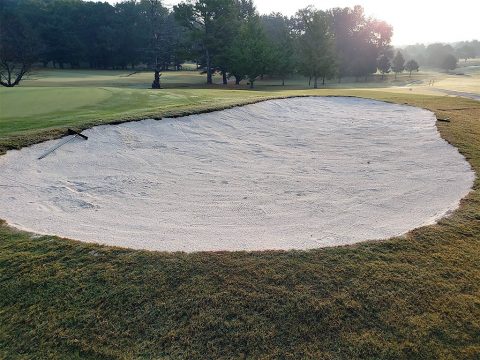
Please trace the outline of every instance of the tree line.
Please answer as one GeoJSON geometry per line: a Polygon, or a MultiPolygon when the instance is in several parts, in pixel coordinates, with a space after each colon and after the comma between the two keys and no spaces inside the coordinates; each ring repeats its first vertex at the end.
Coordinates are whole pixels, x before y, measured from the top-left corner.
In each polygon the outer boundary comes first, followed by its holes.
{"type": "Polygon", "coordinates": [[[180,69],[184,61],[194,61],[205,71],[207,83],[211,85],[214,72],[222,74],[224,84],[232,77],[237,85],[246,79],[252,88],[257,78],[269,75],[280,78],[283,84],[290,75],[297,73],[305,75],[315,88],[326,79],[352,77],[359,79],[383,70],[393,57],[393,49],[390,44],[393,28],[385,22],[366,16],[362,7],[338,8],[323,11],[310,7],[300,10],[291,18],[278,13],[260,16],[251,0],[189,0],[169,9],[159,0],[128,0],[114,4],[73,0],[0,0],[0,83],[6,86],[15,86],[34,63],[61,68],[124,69],[142,67],[155,71],[154,87],[160,87],[160,72],[169,69],[180,69]]]}
{"type": "Polygon", "coordinates": [[[461,59],[465,61],[480,56],[480,43],[477,39],[470,41],[465,41],[451,44],[435,43],[427,45],[422,44],[410,45],[403,48],[402,51],[407,59],[416,59],[421,66],[426,66],[435,68],[439,68],[447,70],[453,70],[457,65],[458,60],[461,59]]]}

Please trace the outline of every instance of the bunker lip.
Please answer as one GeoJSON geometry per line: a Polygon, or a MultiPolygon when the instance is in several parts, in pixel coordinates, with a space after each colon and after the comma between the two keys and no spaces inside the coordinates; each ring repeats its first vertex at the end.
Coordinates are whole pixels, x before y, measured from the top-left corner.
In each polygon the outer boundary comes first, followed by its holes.
{"type": "Polygon", "coordinates": [[[167,251],[279,250],[306,249],[350,244],[373,239],[385,239],[434,222],[456,207],[473,186],[474,173],[462,155],[438,136],[433,113],[413,107],[355,98],[329,97],[303,97],[267,101],[226,110],[156,122],[151,120],[95,127],[84,132],[91,139],[86,142],[76,142],[39,162],[33,162],[32,158],[56,142],[47,142],[0,156],[0,167],[5,175],[0,180],[10,191],[0,193],[0,217],[17,228],[102,244],[140,249],[167,251]]]}

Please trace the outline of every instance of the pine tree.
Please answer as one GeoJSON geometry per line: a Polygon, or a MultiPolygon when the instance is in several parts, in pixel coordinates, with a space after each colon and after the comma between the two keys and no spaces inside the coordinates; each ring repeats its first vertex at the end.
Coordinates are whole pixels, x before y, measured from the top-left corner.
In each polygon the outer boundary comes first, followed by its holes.
{"type": "Polygon", "coordinates": [[[390,60],[386,55],[383,55],[379,58],[378,63],[378,68],[380,72],[382,75],[382,80],[384,79],[384,75],[390,72],[391,65],[390,60]]]}
{"type": "Polygon", "coordinates": [[[393,60],[392,70],[394,71],[395,75],[395,81],[397,77],[397,74],[403,72],[405,68],[405,60],[401,52],[399,51],[398,50],[393,60]]]}

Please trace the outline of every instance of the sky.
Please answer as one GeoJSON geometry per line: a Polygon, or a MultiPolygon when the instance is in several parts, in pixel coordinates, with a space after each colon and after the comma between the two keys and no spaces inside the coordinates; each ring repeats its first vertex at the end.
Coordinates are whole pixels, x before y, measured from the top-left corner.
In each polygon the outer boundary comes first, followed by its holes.
{"type": "MultiPolygon", "coordinates": [[[[362,5],[367,15],[386,21],[394,27],[394,34],[392,40],[392,45],[399,46],[418,43],[451,42],[466,40],[480,39],[480,0],[461,0],[451,1],[439,0],[435,1],[427,0],[401,0],[397,1],[377,0],[254,0],[257,8],[260,13],[280,12],[286,15],[292,15],[299,9],[313,4],[317,9],[328,9],[334,7],[352,7],[356,5],[362,5]]],[[[163,0],[164,5],[171,6],[181,1],[179,0],[163,0]]],[[[111,4],[119,0],[109,0],[111,4]]]]}

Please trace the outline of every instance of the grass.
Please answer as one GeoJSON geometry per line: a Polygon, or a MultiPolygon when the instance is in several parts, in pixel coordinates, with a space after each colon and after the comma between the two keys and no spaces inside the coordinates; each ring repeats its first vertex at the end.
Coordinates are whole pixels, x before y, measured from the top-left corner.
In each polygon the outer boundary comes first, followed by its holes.
{"type": "MultiPolygon", "coordinates": [[[[462,201],[460,209],[437,224],[412,231],[405,237],[313,251],[209,253],[182,254],[139,251],[100,246],[47,236],[37,236],[0,224],[0,358],[11,359],[65,358],[72,359],[272,358],[373,359],[478,359],[480,355],[480,182],[477,178],[472,192],[462,201]]],[[[451,123],[437,123],[441,135],[464,154],[476,172],[480,174],[480,103],[469,99],[367,90],[270,90],[266,87],[256,92],[210,89],[171,89],[155,92],[116,87],[113,95],[94,104],[67,109],[63,115],[45,112],[42,119],[35,121],[34,113],[7,119],[2,116],[0,125],[0,145],[3,149],[16,148],[57,135],[67,123],[82,128],[90,125],[139,118],[148,113],[157,118],[224,107],[271,97],[305,95],[341,95],[365,97],[431,109],[440,117],[450,117],[451,123]]],[[[30,86],[14,90],[38,92],[30,86]]]]}
{"type": "Polygon", "coordinates": [[[64,133],[67,127],[73,127],[79,130],[95,125],[130,120],[175,116],[221,108],[275,96],[279,97],[295,95],[324,94],[342,95],[347,91],[356,90],[356,96],[371,96],[371,91],[407,94],[424,94],[437,95],[446,91],[438,87],[426,86],[433,77],[445,90],[477,92],[480,85],[480,61],[471,60],[457,70],[465,76],[443,74],[429,70],[414,74],[410,78],[407,74],[399,75],[396,82],[391,74],[386,81],[380,81],[378,75],[373,82],[355,82],[351,79],[346,79],[340,84],[332,81],[328,84],[329,88],[316,91],[305,89],[307,79],[301,78],[288,79],[286,87],[279,86],[279,80],[272,79],[258,80],[256,92],[248,91],[246,83],[240,87],[229,85],[227,92],[221,84],[221,76],[214,76],[215,86],[205,87],[205,76],[195,71],[165,72],[162,77],[163,84],[166,88],[161,91],[149,90],[152,74],[148,72],[72,70],[38,70],[28,77],[20,86],[13,89],[0,89],[0,153],[12,148],[17,148],[39,141],[52,138],[64,133]]]}

